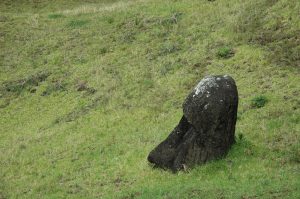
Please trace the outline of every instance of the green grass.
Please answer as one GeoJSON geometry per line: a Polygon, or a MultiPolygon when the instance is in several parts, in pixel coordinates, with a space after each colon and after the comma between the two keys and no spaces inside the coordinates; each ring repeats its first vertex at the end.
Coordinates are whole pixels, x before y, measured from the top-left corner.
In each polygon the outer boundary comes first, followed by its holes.
{"type": "Polygon", "coordinates": [[[300,198],[300,159],[300,126],[299,39],[300,21],[299,16],[300,4],[298,0],[260,0],[246,1],[238,0],[198,1],[194,0],[180,1],[173,0],[163,1],[152,0],[112,1],[53,1],[43,0],[36,2],[4,0],[0,2],[0,177],[0,198],[291,198],[300,198]],[[153,168],[148,164],[146,158],[149,152],[166,137],[178,122],[182,114],[181,105],[186,96],[201,78],[210,74],[229,74],[236,80],[240,98],[236,130],[237,142],[226,158],[208,163],[185,172],[174,173],[153,168]],[[269,101],[260,108],[253,108],[253,98],[263,96],[269,101]],[[225,52],[225,58],[218,56],[220,50],[225,52]]]}
{"type": "Polygon", "coordinates": [[[48,17],[49,19],[53,19],[62,18],[65,16],[61,14],[49,14],[48,17]]]}
{"type": "Polygon", "coordinates": [[[219,48],[217,52],[217,56],[221,58],[229,58],[233,56],[234,54],[233,50],[229,47],[226,46],[224,47],[219,48]]]}
{"type": "Polygon", "coordinates": [[[251,101],[251,106],[254,108],[261,108],[265,106],[265,105],[268,101],[268,99],[264,96],[256,96],[258,97],[254,97],[251,101]]]}
{"type": "Polygon", "coordinates": [[[67,25],[67,27],[74,28],[78,28],[86,25],[88,22],[87,20],[74,20],[70,21],[67,25]]]}

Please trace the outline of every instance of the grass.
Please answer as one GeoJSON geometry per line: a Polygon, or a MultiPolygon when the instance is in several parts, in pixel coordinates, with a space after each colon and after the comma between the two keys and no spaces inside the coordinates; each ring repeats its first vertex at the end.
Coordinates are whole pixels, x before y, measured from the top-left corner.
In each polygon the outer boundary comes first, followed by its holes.
{"type": "Polygon", "coordinates": [[[43,0],[35,2],[5,0],[0,2],[0,177],[0,198],[299,198],[300,117],[299,48],[299,0],[255,0],[251,1],[233,0],[205,1],[188,0],[184,2],[172,0],[164,1],[151,0],[113,1],[51,1],[43,0]],[[182,116],[181,103],[198,81],[208,74],[229,74],[236,80],[240,98],[236,130],[237,142],[226,158],[208,163],[188,171],[175,174],[150,167],[146,160],[148,153],[169,134],[182,116]],[[268,101],[262,108],[253,108],[252,103],[256,96],[265,96],[268,101]],[[224,59],[217,54],[227,48],[235,54],[224,59]]]}
{"type": "Polygon", "coordinates": [[[229,58],[233,56],[234,54],[233,50],[229,47],[226,46],[224,47],[219,48],[217,52],[217,56],[221,58],[229,58]]]}
{"type": "Polygon", "coordinates": [[[265,106],[265,105],[268,101],[268,99],[264,96],[256,96],[258,97],[254,97],[251,101],[251,106],[254,108],[261,108],[265,106]]]}
{"type": "Polygon", "coordinates": [[[53,19],[62,18],[65,16],[61,14],[49,14],[48,17],[49,19],[53,19]]]}
{"type": "Polygon", "coordinates": [[[78,28],[86,25],[88,22],[87,20],[74,20],[70,21],[67,25],[67,27],[74,28],[78,28]]]}

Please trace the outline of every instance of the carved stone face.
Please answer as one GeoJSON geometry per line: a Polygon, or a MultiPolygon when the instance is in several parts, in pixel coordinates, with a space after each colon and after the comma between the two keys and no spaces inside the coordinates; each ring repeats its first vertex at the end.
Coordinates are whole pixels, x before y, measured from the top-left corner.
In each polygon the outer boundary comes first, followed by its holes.
{"type": "Polygon", "coordinates": [[[238,102],[238,95],[236,86],[234,80],[229,76],[207,76],[199,82],[197,86],[193,90],[187,97],[183,104],[183,116],[178,124],[165,141],[160,144],[148,155],[148,161],[159,167],[168,168],[175,171],[203,163],[209,160],[217,158],[226,154],[231,146],[234,142],[234,136],[238,102]]]}

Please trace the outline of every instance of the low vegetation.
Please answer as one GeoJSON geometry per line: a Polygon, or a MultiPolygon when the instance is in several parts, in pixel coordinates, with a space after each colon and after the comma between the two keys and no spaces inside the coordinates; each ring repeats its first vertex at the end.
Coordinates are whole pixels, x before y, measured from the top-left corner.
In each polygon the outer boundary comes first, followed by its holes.
{"type": "Polygon", "coordinates": [[[260,108],[264,107],[268,100],[265,96],[256,96],[258,97],[254,97],[251,101],[251,106],[254,108],[260,108]]]}
{"type": "Polygon", "coordinates": [[[300,2],[296,0],[215,0],[160,1],[154,0],[128,0],[124,1],[110,0],[69,1],[55,0],[25,1],[1,0],[0,6],[0,198],[292,198],[300,198],[300,158],[300,97],[299,18],[300,2]],[[236,130],[237,141],[226,158],[176,174],[151,167],[146,160],[148,153],[167,136],[182,115],[181,105],[185,97],[201,78],[210,74],[229,74],[236,80],[240,97],[236,130]]]}

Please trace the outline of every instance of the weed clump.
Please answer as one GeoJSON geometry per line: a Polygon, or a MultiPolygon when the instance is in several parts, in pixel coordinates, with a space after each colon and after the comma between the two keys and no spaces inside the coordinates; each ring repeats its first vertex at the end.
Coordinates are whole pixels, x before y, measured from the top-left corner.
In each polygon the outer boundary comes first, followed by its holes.
{"type": "Polygon", "coordinates": [[[268,101],[268,99],[264,96],[258,96],[254,98],[251,100],[251,107],[254,108],[261,108],[265,106],[265,105],[268,101]]]}
{"type": "Polygon", "coordinates": [[[155,87],[154,86],[154,84],[153,80],[149,79],[146,79],[142,81],[143,86],[148,89],[151,88],[155,87]]]}
{"type": "Polygon", "coordinates": [[[110,50],[106,47],[102,47],[101,49],[100,47],[100,54],[105,54],[110,50]]]}
{"type": "Polygon", "coordinates": [[[70,21],[67,25],[67,27],[72,28],[79,28],[84,26],[90,21],[86,20],[74,20],[70,21]]]}
{"type": "Polygon", "coordinates": [[[238,136],[238,138],[240,141],[243,140],[244,136],[242,133],[239,133],[238,136]]]}
{"type": "Polygon", "coordinates": [[[114,23],[114,18],[110,16],[106,16],[105,19],[107,22],[107,23],[111,24],[114,23]]]}
{"type": "Polygon", "coordinates": [[[181,50],[180,46],[176,43],[167,43],[163,44],[160,48],[159,53],[159,55],[164,56],[168,54],[174,53],[175,52],[181,50]]]}
{"type": "Polygon", "coordinates": [[[66,17],[64,15],[60,14],[49,14],[48,17],[50,19],[56,19],[66,17]]]}
{"type": "Polygon", "coordinates": [[[233,49],[227,46],[225,46],[220,48],[219,48],[217,52],[217,56],[220,58],[229,58],[233,56],[234,54],[234,53],[233,49]]]}
{"type": "Polygon", "coordinates": [[[244,113],[238,112],[237,115],[237,120],[241,120],[242,118],[242,114],[244,113]]]}
{"type": "Polygon", "coordinates": [[[128,30],[124,32],[121,36],[121,38],[122,42],[126,43],[130,43],[134,41],[136,39],[136,35],[135,31],[132,31],[128,30]]]}
{"type": "Polygon", "coordinates": [[[184,13],[180,13],[176,12],[172,14],[172,16],[161,19],[160,23],[162,24],[160,25],[166,26],[170,26],[174,24],[177,24],[183,14],[184,13]]]}
{"type": "Polygon", "coordinates": [[[57,81],[53,81],[47,85],[43,92],[42,91],[41,96],[47,96],[55,92],[60,91],[66,91],[66,84],[61,80],[55,80],[57,81]]]}
{"type": "Polygon", "coordinates": [[[80,92],[83,91],[85,91],[89,94],[94,94],[96,91],[97,90],[92,87],[90,87],[88,86],[86,81],[79,81],[76,86],[76,90],[80,92]]]}

